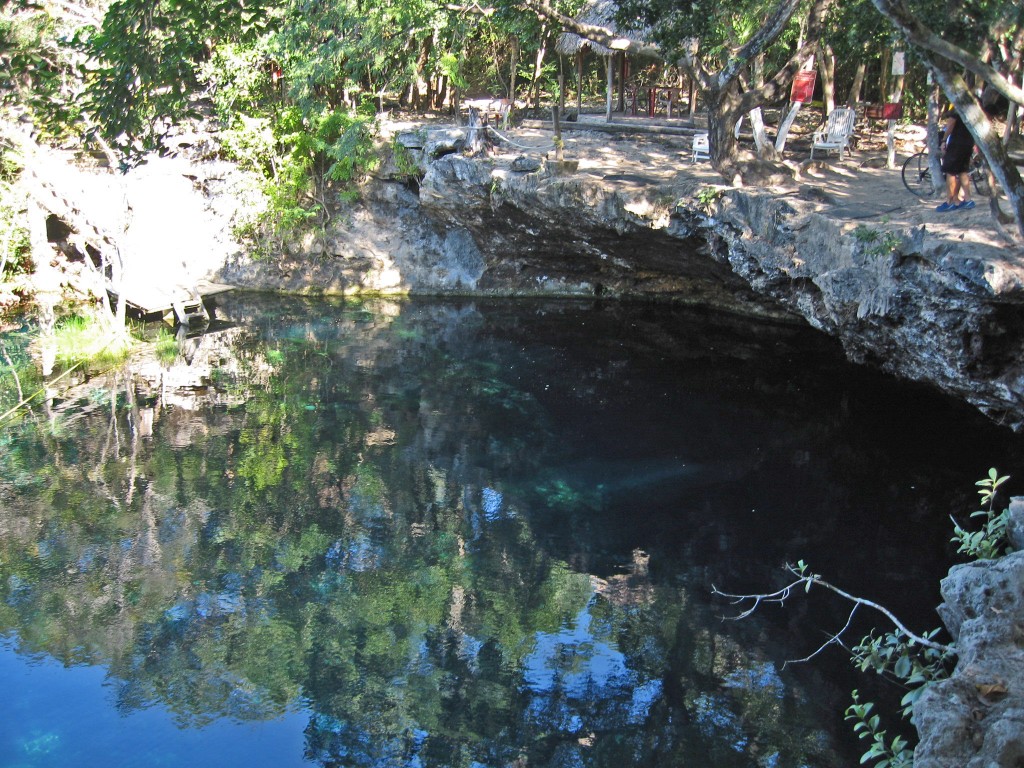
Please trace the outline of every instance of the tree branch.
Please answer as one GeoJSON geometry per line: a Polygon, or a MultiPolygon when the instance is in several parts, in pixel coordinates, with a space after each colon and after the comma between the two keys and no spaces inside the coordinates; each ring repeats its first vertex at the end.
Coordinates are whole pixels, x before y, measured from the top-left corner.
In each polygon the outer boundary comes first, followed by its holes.
{"type": "Polygon", "coordinates": [[[744,46],[731,56],[716,78],[718,88],[724,88],[728,82],[735,78],[743,67],[766,47],[776,40],[801,3],[801,0],[780,0],[772,14],[744,46]]]}
{"type": "Polygon", "coordinates": [[[830,638],[816,650],[803,658],[792,660],[785,662],[783,666],[790,663],[804,663],[811,660],[820,654],[828,647],[834,644],[845,648],[842,643],[841,638],[844,633],[850,628],[854,616],[859,606],[855,604],[851,609],[846,622],[842,629],[828,637],[830,638]]]}
{"type": "Polygon", "coordinates": [[[910,43],[920,48],[924,48],[969,70],[989,83],[1000,93],[1011,101],[1024,105],[1024,89],[1016,86],[996,70],[969,52],[943,39],[917,19],[903,4],[900,0],[871,0],[877,10],[901,31],[910,43]]]}
{"type": "MultiPolygon", "coordinates": [[[[795,566],[787,564],[786,569],[798,578],[775,593],[740,595],[725,593],[712,586],[712,593],[731,600],[733,605],[739,605],[749,602],[753,604],[732,619],[739,620],[748,617],[763,603],[783,603],[793,592],[796,587],[803,586],[805,592],[809,592],[812,585],[818,585],[853,603],[854,607],[863,606],[871,608],[883,614],[911,643],[950,654],[956,655],[958,650],[953,646],[937,643],[911,631],[888,609],[873,601],[853,595],[826,581],[816,574],[810,574],[795,566]]],[[[817,651],[806,658],[811,658],[829,645],[837,642],[844,631],[851,625],[852,612],[846,626],[836,634],[817,651]]]]}
{"type": "MultiPolygon", "coordinates": [[[[548,0],[523,0],[523,7],[534,12],[539,16],[558,23],[565,29],[593,42],[615,51],[622,51],[641,56],[645,56],[662,60],[663,56],[661,49],[655,44],[635,41],[618,34],[606,27],[584,23],[559,12],[551,6],[548,0]]],[[[785,0],[790,3],[796,0],[785,0]]]]}

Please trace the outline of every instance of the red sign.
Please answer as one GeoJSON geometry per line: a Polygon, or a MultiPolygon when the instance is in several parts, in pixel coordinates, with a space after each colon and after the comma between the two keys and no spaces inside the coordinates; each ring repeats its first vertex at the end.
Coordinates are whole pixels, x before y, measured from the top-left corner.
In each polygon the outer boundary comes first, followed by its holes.
{"type": "Polygon", "coordinates": [[[896,120],[901,118],[903,114],[903,103],[887,103],[882,105],[869,105],[865,110],[865,115],[868,119],[891,120],[896,120]]]}
{"type": "Polygon", "coordinates": [[[793,102],[808,103],[812,100],[816,78],[816,70],[803,70],[796,74],[792,83],[790,100],[793,102]]]}

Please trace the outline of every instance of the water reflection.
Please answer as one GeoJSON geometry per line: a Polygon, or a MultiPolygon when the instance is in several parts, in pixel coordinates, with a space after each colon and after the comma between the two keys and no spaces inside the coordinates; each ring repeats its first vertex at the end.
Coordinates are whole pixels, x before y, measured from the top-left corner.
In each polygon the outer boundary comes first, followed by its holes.
{"type": "MultiPolygon", "coordinates": [[[[815,648],[833,616],[796,605],[773,625],[722,623],[709,584],[765,586],[786,558],[803,557],[860,591],[888,590],[895,572],[911,592],[935,594],[937,576],[947,565],[945,514],[967,508],[977,470],[1015,455],[1017,442],[965,411],[916,388],[898,387],[841,363],[832,347],[804,331],[664,309],[547,304],[432,303],[339,305],[237,296],[227,308],[230,328],[187,342],[174,365],[147,360],[105,377],[82,378],[52,404],[53,422],[26,419],[6,429],[0,461],[0,626],[10,653],[105,669],[106,705],[124,717],[165,712],[148,724],[146,753],[164,764],[193,765],[182,740],[206,738],[206,760],[232,760],[254,722],[302,722],[302,749],[290,762],[349,766],[697,764],[723,766],[848,765],[857,749],[839,731],[849,683],[841,658],[799,671],[779,664],[815,648]]],[[[141,748],[121,723],[75,731],[76,707],[95,709],[94,678],[61,698],[68,722],[53,722],[9,664],[0,754],[15,756],[2,765],[133,765],[141,748]]],[[[248,764],[282,765],[271,749],[248,764]]]]}

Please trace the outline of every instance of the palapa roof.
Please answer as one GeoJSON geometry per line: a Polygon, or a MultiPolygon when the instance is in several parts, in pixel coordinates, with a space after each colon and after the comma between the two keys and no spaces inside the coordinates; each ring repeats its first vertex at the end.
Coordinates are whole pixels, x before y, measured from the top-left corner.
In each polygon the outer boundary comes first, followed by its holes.
{"type": "MultiPolygon", "coordinates": [[[[645,36],[648,30],[640,29],[623,30],[615,21],[616,5],[614,0],[590,0],[574,18],[579,22],[607,28],[617,35],[635,42],[646,43],[645,36]]],[[[561,55],[573,55],[588,48],[601,57],[612,55],[612,50],[572,32],[563,32],[559,37],[555,47],[556,52],[561,55]]]]}

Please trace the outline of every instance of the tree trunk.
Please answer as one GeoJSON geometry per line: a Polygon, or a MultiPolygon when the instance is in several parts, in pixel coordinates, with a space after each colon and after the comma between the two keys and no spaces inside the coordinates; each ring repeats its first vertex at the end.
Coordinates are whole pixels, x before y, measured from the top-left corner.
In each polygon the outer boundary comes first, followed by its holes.
{"type": "Polygon", "coordinates": [[[709,134],[709,146],[712,166],[728,180],[736,184],[738,173],[739,152],[734,130],[735,123],[740,116],[738,82],[733,79],[724,89],[709,91],[706,96],[708,112],[709,134]]]}
{"type": "Polygon", "coordinates": [[[485,129],[478,110],[474,107],[470,107],[468,114],[467,135],[465,149],[465,153],[469,156],[476,156],[484,152],[486,148],[486,140],[485,129]]]}
{"type": "Polygon", "coordinates": [[[773,161],[778,159],[778,155],[773,144],[769,141],[765,127],[763,118],[762,109],[759,107],[750,112],[749,116],[751,120],[753,135],[758,157],[763,160],[773,161]]]}
{"type": "MultiPolygon", "coordinates": [[[[768,139],[764,124],[762,108],[758,107],[748,113],[751,123],[754,141],[758,158],[768,161],[774,161],[778,159],[778,155],[773,144],[768,139]]],[[[759,89],[763,88],[765,83],[764,70],[764,54],[762,53],[753,58],[753,83],[755,88],[759,89]]],[[[736,138],[738,139],[738,130],[739,124],[737,124],[736,138]]]]}
{"type": "Polygon", "coordinates": [[[879,101],[884,102],[889,91],[889,81],[891,62],[891,51],[886,47],[882,52],[878,96],[879,101]]]}
{"type": "Polygon", "coordinates": [[[609,55],[605,57],[606,59],[606,121],[611,123],[612,117],[613,93],[613,84],[614,62],[613,55],[609,55]]]}
{"type": "Polygon", "coordinates": [[[584,54],[582,50],[577,53],[576,63],[577,61],[577,115],[582,115],[582,102],[584,66],[584,54]]]}
{"type": "Polygon", "coordinates": [[[624,113],[625,111],[625,89],[627,61],[625,53],[622,53],[619,68],[618,91],[618,111],[624,113]]]}
{"type": "Polygon", "coordinates": [[[861,99],[861,93],[866,72],[866,61],[862,58],[858,63],[855,71],[853,81],[850,88],[847,99],[847,106],[854,108],[861,99]]]}
{"type": "MultiPolygon", "coordinates": [[[[887,155],[886,168],[893,169],[896,167],[895,156],[895,136],[896,120],[889,120],[887,134],[887,155]]],[[[902,71],[899,73],[893,72],[892,90],[887,101],[893,103],[897,103],[901,101],[905,77],[902,71]]]]}
{"type": "MultiPolygon", "coordinates": [[[[932,84],[929,89],[929,95],[927,105],[927,142],[929,165],[934,194],[939,195],[945,187],[943,175],[941,170],[939,137],[939,127],[938,123],[941,91],[937,84],[932,84]]],[[[933,82],[932,76],[929,72],[929,84],[933,82]]]]}
{"type": "Polygon", "coordinates": [[[780,153],[784,151],[789,132],[802,106],[802,102],[792,102],[789,110],[780,124],[777,134],[775,146],[776,151],[780,153]]]}
{"type": "Polygon", "coordinates": [[[530,89],[533,91],[533,102],[534,112],[539,115],[540,103],[540,79],[546,48],[547,24],[542,22],[540,33],[530,89]]]}
{"type": "Polygon", "coordinates": [[[821,79],[825,115],[830,114],[835,108],[835,54],[830,45],[824,42],[820,42],[817,48],[818,69],[821,79]]]}
{"type": "Polygon", "coordinates": [[[510,102],[514,107],[516,100],[516,95],[517,73],[519,60],[520,46],[520,42],[518,38],[512,38],[510,59],[508,95],[510,102]]]}
{"type": "Polygon", "coordinates": [[[565,87],[564,62],[564,57],[560,55],[559,60],[558,87],[558,107],[560,116],[565,115],[565,87]]]}
{"type": "Polygon", "coordinates": [[[434,96],[434,108],[438,110],[442,110],[448,97],[448,77],[442,73],[437,79],[438,81],[434,96]]]}

